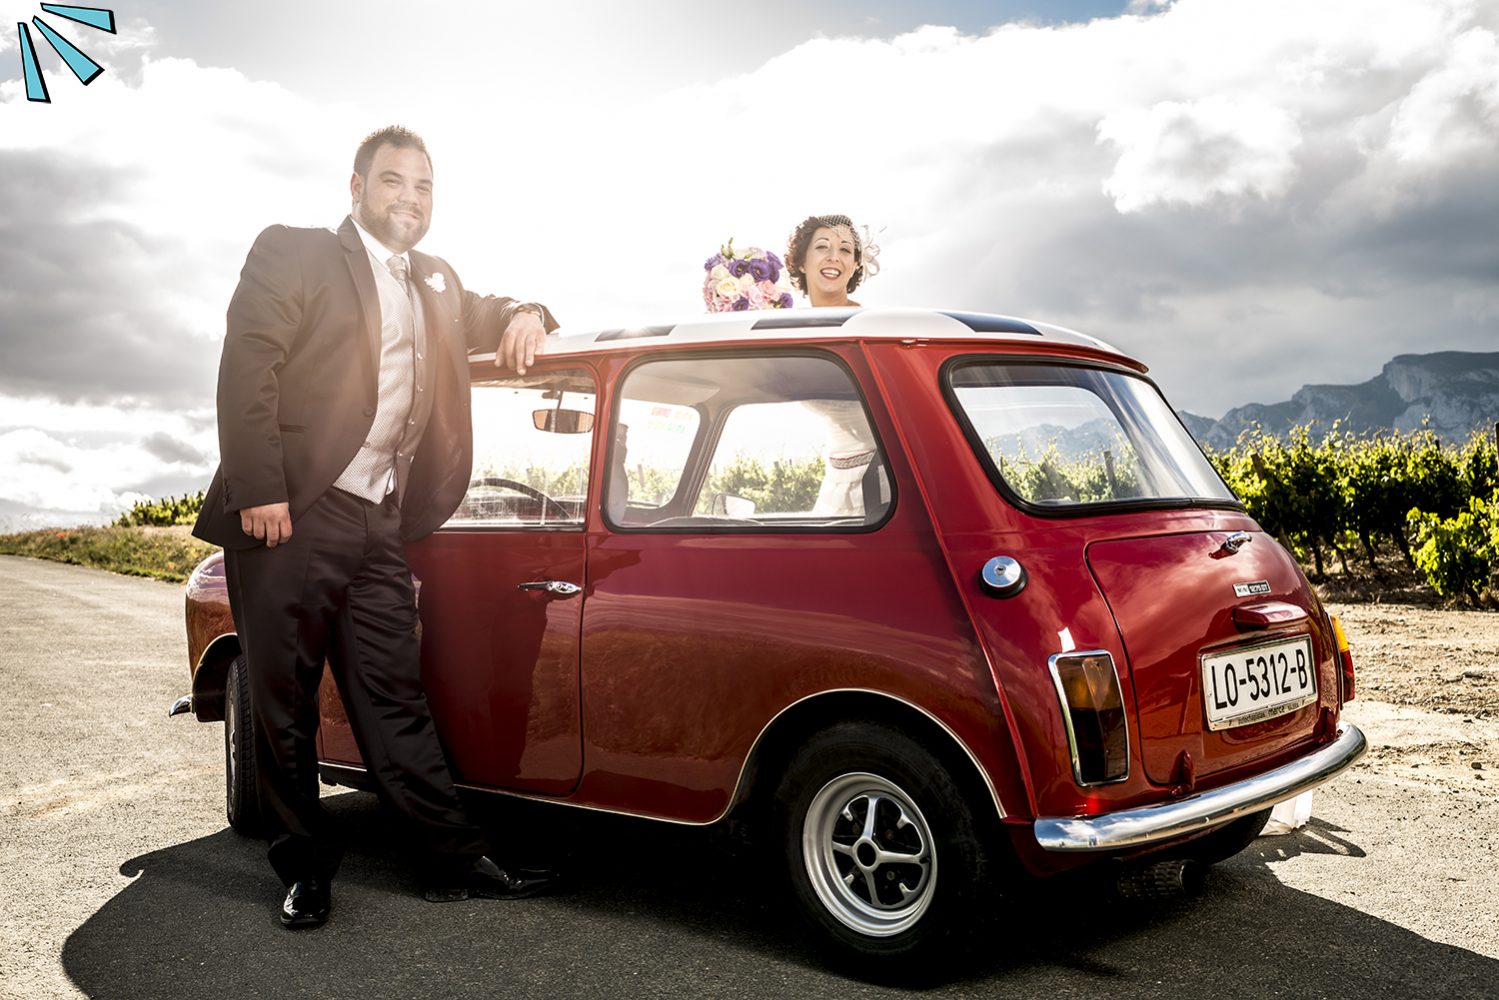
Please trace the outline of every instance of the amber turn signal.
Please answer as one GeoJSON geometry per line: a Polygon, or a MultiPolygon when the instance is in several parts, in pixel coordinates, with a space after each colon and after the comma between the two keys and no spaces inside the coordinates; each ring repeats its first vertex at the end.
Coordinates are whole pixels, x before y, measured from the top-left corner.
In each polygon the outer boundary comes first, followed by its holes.
{"type": "Polygon", "coordinates": [[[1339,618],[1329,613],[1328,618],[1335,637],[1340,669],[1340,703],[1345,703],[1355,699],[1356,689],[1354,667],[1349,644],[1339,618]]]}
{"type": "Polygon", "coordinates": [[[1080,787],[1123,781],[1128,775],[1128,733],[1119,679],[1110,655],[1105,650],[1056,655],[1050,658],[1049,665],[1061,704],[1071,752],[1075,780],[1080,787]]]}

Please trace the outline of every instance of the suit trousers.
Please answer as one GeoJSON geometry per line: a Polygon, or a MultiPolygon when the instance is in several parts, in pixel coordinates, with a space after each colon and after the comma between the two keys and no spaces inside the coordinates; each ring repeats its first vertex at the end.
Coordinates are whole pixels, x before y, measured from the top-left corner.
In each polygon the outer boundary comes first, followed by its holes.
{"type": "Polygon", "coordinates": [[[326,657],[343,700],[361,755],[382,799],[406,820],[424,854],[423,862],[428,878],[451,877],[487,851],[487,844],[461,807],[421,684],[415,593],[400,537],[401,515],[395,493],[377,505],[332,487],[293,524],[292,539],[276,546],[225,551],[226,578],[232,611],[248,670],[259,800],[270,843],[268,859],[285,884],[309,877],[333,878],[342,852],[341,839],[320,804],[316,739],[319,717],[317,696],[326,657]]]}

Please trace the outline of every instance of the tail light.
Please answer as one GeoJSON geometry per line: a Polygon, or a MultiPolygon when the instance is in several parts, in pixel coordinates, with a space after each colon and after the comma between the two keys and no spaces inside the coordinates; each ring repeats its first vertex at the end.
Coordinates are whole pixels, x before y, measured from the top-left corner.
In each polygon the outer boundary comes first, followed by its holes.
{"type": "Polygon", "coordinates": [[[1060,700],[1069,743],[1075,780],[1080,787],[1124,781],[1128,776],[1128,733],[1119,679],[1110,654],[1104,650],[1052,655],[1049,666],[1060,700]]]}
{"type": "Polygon", "coordinates": [[[1340,704],[1354,700],[1356,691],[1354,667],[1349,644],[1339,618],[1329,613],[1328,617],[1334,634],[1340,668],[1340,704]]]}

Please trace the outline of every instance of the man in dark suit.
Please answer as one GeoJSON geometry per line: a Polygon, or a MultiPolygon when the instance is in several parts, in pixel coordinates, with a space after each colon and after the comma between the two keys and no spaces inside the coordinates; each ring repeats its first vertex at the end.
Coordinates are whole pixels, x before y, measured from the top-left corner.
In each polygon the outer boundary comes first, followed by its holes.
{"type": "Polygon", "coordinates": [[[325,657],[331,665],[366,765],[384,800],[405,819],[422,847],[425,894],[431,900],[530,896],[550,886],[553,873],[501,868],[488,858],[484,839],[462,810],[421,688],[415,598],[402,543],[427,535],[447,519],[467,491],[472,455],[467,353],[496,349],[496,364],[524,372],[556,323],[544,306],[467,292],[445,261],[411,250],[428,229],[432,204],[432,163],[416,134],[393,126],[370,135],[357,150],[351,182],[352,212],[337,231],[272,226],[255,241],[230,304],[217,391],[221,458],[193,533],[223,547],[230,601],[248,672],[260,809],[269,830],[269,860],[288,888],[280,919],[290,928],[317,926],[325,920],[341,848],[318,801],[316,695],[325,657]]]}

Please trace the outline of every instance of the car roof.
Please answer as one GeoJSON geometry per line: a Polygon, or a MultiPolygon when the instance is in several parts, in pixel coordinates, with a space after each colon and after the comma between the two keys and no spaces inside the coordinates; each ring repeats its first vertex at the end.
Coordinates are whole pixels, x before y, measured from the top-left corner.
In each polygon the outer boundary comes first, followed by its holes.
{"type": "MultiPolygon", "coordinates": [[[[821,343],[832,341],[902,341],[925,340],[976,341],[992,346],[1015,345],[1032,349],[1044,345],[1066,348],[1061,353],[1094,355],[1145,372],[1146,366],[1101,340],[1057,325],[994,314],[927,308],[812,308],[705,314],[681,322],[597,330],[559,329],[546,345],[546,356],[604,353],[635,353],[642,349],[683,345],[727,345],[821,343]]],[[[493,353],[470,357],[474,362],[493,357],[493,353]]]]}

